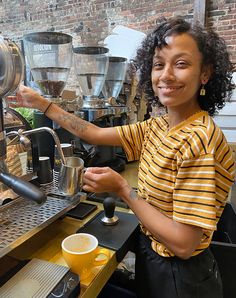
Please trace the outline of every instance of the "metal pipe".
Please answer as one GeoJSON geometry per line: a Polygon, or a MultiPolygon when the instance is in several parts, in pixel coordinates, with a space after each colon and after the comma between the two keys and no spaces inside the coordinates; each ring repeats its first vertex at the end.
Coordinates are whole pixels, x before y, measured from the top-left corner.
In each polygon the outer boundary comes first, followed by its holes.
{"type": "Polygon", "coordinates": [[[18,130],[18,134],[20,137],[25,136],[36,133],[40,132],[44,132],[45,131],[51,134],[53,138],[56,145],[57,145],[57,149],[62,162],[62,164],[66,165],[66,161],[64,156],[63,151],[61,147],[60,141],[57,135],[54,131],[54,130],[48,127],[41,127],[30,130],[24,131],[21,129],[18,130]]]}

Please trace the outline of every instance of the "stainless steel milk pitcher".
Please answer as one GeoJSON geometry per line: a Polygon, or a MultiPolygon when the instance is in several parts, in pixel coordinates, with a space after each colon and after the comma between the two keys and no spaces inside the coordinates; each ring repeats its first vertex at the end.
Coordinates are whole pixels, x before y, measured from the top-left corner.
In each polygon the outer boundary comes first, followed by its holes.
{"type": "Polygon", "coordinates": [[[84,162],[81,158],[77,157],[66,157],[66,163],[61,165],[58,181],[58,189],[64,194],[68,196],[72,196],[81,191],[83,179],[84,166],[84,162]]]}

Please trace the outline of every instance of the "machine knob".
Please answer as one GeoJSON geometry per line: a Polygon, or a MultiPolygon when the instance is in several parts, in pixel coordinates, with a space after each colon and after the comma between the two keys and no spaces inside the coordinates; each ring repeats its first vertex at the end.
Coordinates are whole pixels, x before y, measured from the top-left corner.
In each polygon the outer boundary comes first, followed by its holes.
{"type": "Polygon", "coordinates": [[[111,197],[108,197],[104,199],[103,203],[104,211],[105,215],[101,220],[104,225],[114,225],[118,223],[119,219],[115,214],[114,216],[115,204],[115,199],[111,197]]]}

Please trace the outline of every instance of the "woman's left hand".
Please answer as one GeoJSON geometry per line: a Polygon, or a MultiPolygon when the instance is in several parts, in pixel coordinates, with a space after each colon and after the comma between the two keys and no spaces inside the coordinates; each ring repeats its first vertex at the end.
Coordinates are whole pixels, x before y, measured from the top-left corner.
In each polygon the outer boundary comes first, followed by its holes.
{"type": "Polygon", "coordinates": [[[127,185],[127,181],[118,173],[108,167],[89,167],[91,168],[87,168],[86,172],[84,174],[83,181],[84,185],[83,186],[83,190],[90,192],[100,193],[103,192],[119,192],[123,187],[127,185]]]}

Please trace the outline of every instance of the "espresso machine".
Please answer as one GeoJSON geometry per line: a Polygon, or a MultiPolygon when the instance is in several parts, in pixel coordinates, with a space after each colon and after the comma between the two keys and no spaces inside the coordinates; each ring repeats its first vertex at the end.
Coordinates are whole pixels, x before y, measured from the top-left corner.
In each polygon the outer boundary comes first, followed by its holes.
{"type": "MultiPolygon", "coordinates": [[[[23,149],[24,154],[32,151],[33,143],[37,145],[31,137],[32,134],[51,129],[49,128],[39,128],[26,130],[23,122],[15,120],[20,120],[15,113],[12,126],[4,124],[5,119],[9,119],[6,115],[8,109],[6,103],[9,99],[7,97],[14,94],[23,78],[24,68],[24,62],[20,51],[16,44],[6,39],[0,37],[0,136],[0,259],[4,256],[54,221],[79,204],[83,194],[79,192],[78,196],[69,198],[65,197],[59,199],[58,183],[54,180],[50,183],[46,185],[40,185],[37,179],[36,168],[30,168],[27,163],[25,172],[20,171],[18,176],[10,172],[9,159],[15,170],[19,163],[15,161],[18,156],[18,151],[9,150],[13,147],[23,149]],[[9,198],[9,201],[4,200],[9,198]]],[[[23,168],[23,163],[20,162],[18,167],[23,168]]]]}
{"type": "MultiPolygon", "coordinates": [[[[72,63],[72,38],[70,35],[59,32],[36,32],[25,35],[23,39],[23,45],[25,56],[35,83],[37,84],[42,95],[63,108],[66,109],[66,103],[61,99],[61,94],[66,84],[70,71],[72,63]]],[[[48,134],[43,132],[36,136],[39,153],[39,155],[48,156],[50,157],[52,168],[54,164],[54,139],[48,134]],[[46,142],[47,146],[44,145],[46,142]]],[[[34,125],[36,128],[43,127],[52,127],[59,137],[65,134],[64,129],[59,127],[41,112],[35,109],[34,114],[34,125]]],[[[74,137],[67,132],[66,131],[66,136],[70,135],[70,140],[74,137]]]]}
{"type": "Polygon", "coordinates": [[[41,192],[38,188],[31,184],[27,181],[9,173],[8,168],[6,161],[7,153],[6,134],[4,124],[4,114],[3,101],[5,97],[14,93],[23,78],[24,68],[24,64],[22,56],[20,51],[16,44],[9,40],[0,37],[0,58],[1,62],[0,71],[0,181],[4,184],[1,184],[1,194],[4,200],[4,196],[6,188],[4,185],[13,190],[17,194],[29,199],[33,200],[39,203],[45,202],[46,198],[45,194],[41,192]]]}
{"type": "MultiPolygon", "coordinates": [[[[23,78],[24,63],[18,47],[9,41],[0,37],[0,57],[1,61],[0,70],[0,181],[16,192],[19,196],[12,201],[0,206],[0,254],[1,266],[0,279],[1,297],[6,297],[6,291],[12,296],[12,289],[15,289],[13,297],[17,297],[19,293],[16,286],[25,287],[24,293],[28,293],[28,286],[31,290],[36,283],[37,294],[41,297],[62,297],[61,293],[65,293],[66,298],[73,290],[73,297],[78,296],[80,282],[79,277],[69,270],[69,268],[38,259],[28,260],[19,260],[14,255],[13,250],[46,227],[54,221],[62,217],[79,204],[84,194],[80,193],[80,197],[69,198],[56,193],[58,189],[54,182],[44,185],[36,187],[33,180],[31,181],[22,180],[23,178],[14,176],[8,173],[8,169],[5,160],[7,154],[6,139],[4,120],[3,99],[14,92],[23,78]],[[3,265],[10,264],[9,267],[3,265]],[[41,277],[44,277],[43,283],[41,277]],[[13,252],[13,256],[9,253],[13,252]]],[[[130,243],[134,242],[133,232],[137,229],[138,222],[134,215],[129,213],[119,214],[119,223],[115,226],[115,230],[101,229],[101,226],[109,229],[109,225],[101,225],[100,218],[101,213],[99,213],[99,223],[92,233],[99,229],[99,244],[117,251],[117,260],[120,261],[129,249],[130,243]],[[114,245],[113,241],[118,239],[114,245]]],[[[45,128],[37,128],[30,130],[11,130],[7,136],[15,138],[25,145],[30,145],[26,137],[32,134],[45,130],[45,128]]],[[[107,216],[109,220],[114,217],[107,216]]],[[[89,228],[94,227],[89,224],[89,228]]],[[[23,298],[21,290],[20,294],[23,298]]]]}

